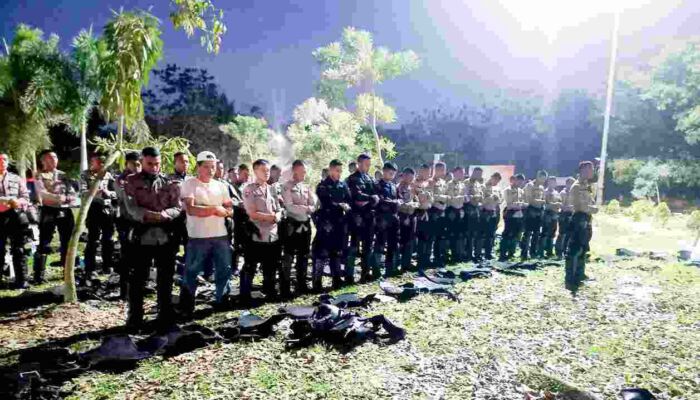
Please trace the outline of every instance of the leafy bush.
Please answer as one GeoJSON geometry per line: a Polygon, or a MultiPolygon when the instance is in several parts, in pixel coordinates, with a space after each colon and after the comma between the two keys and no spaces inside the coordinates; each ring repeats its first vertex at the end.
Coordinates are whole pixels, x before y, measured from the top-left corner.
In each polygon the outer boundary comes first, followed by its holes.
{"type": "Polygon", "coordinates": [[[619,201],[615,199],[613,199],[604,207],[603,212],[610,215],[615,215],[620,213],[621,209],[621,207],[619,201]]]}
{"type": "Polygon", "coordinates": [[[625,215],[629,216],[635,221],[639,221],[643,218],[647,216],[651,216],[653,213],[655,208],[653,202],[644,199],[642,200],[637,200],[632,203],[630,207],[625,210],[625,215]]]}
{"type": "Polygon", "coordinates": [[[700,234],[700,210],[694,210],[690,215],[690,217],[687,223],[687,227],[692,231],[696,233],[696,234],[700,234]]]}
{"type": "Polygon", "coordinates": [[[666,225],[671,216],[671,211],[666,202],[661,202],[655,207],[654,212],[654,216],[657,221],[661,223],[662,227],[666,225]]]}

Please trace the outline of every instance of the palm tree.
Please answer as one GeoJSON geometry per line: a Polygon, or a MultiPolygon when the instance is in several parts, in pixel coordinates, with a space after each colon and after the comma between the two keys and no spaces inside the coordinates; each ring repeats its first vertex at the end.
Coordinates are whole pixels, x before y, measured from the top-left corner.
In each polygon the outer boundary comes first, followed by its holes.
{"type": "Polygon", "coordinates": [[[77,253],[79,238],[85,228],[85,223],[90,205],[98,189],[98,184],[108,169],[123,153],[125,127],[130,127],[143,119],[143,105],[141,97],[142,88],[147,84],[150,72],[162,56],[162,41],[159,20],[147,12],[139,10],[131,12],[114,12],[114,16],[106,25],[101,39],[94,45],[99,51],[97,66],[99,77],[95,79],[101,83],[100,107],[108,122],[118,120],[118,132],[103,168],[97,175],[82,201],[77,222],[69,243],[64,269],[64,278],[65,288],[64,301],[69,302],[78,301],[75,285],[75,257],[77,253]]]}
{"type": "Polygon", "coordinates": [[[37,151],[50,145],[48,126],[67,120],[64,111],[64,100],[75,95],[71,81],[70,62],[61,52],[58,46],[59,38],[55,35],[51,35],[48,40],[44,40],[42,31],[20,23],[16,28],[14,38],[10,46],[5,44],[5,55],[0,56],[0,148],[7,149],[11,157],[18,161],[18,169],[23,176],[27,166],[33,163],[37,151]]]}

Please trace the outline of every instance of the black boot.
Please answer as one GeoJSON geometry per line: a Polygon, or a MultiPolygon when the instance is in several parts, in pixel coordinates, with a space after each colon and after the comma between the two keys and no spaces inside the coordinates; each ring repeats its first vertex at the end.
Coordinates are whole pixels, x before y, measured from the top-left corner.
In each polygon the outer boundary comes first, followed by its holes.
{"type": "Polygon", "coordinates": [[[47,255],[39,253],[35,253],[34,260],[33,270],[34,274],[34,284],[41,284],[46,282],[45,277],[45,272],[47,260],[47,255]]]}
{"type": "Polygon", "coordinates": [[[24,249],[20,249],[19,251],[13,253],[13,265],[15,273],[15,281],[13,287],[16,289],[25,289],[29,287],[26,281],[26,278],[28,274],[27,259],[28,256],[24,249]]]}
{"type": "Polygon", "coordinates": [[[193,295],[188,288],[183,285],[180,287],[180,291],[178,309],[179,315],[181,320],[186,321],[192,320],[195,307],[195,299],[193,295]]]}

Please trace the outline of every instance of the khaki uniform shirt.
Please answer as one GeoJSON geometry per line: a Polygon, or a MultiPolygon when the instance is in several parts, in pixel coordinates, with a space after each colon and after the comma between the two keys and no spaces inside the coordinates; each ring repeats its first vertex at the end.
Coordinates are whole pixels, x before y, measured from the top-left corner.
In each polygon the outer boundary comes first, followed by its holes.
{"type": "MultiPolygon", "coordinates": [[[[112,201],[117,199],[117,194],[115,190],[115,181],[113,176],[107,171],[98,186],[98,190],[93,200],[93,203],[100,206],[112,206],[112,201]]],[[[81,195],[86,195],[90,186],[96,177],[96,174],[87,169],[81,175],[80,185],[81,195]]]]}
{"type": "Polygon", "coordinates": [[[432,196],[432,206],[440,210],[445,210],[447,206],[449,199],[447,183],[444,178],[434,178],[428,181],[427,190],[432,196]]]}
{"type": "Polygon", "coordinates": [[[315,197],[309,186],[302,182],[294,182],[293,180],[289,180],[282,185],[282,195],[284,202],[284,206],[287,212],[287,216],[297,221],[302,222],[308,221],[312,212],[315,211],[317,202],[315,197]]]}
{"type": "Polygon", "coordinates": [[[477,206],[481,205],[483,198],[483,185],[480,181],[472,179],[467,179],[465,182],[465,189],[464,193],[466,197],[468,202],[472,205],[477,206]]]}
{"type": "Polygon", "coordinates": [[[428,188],[430,180],[418,181],[417,179],[412,186],[413,190],[418,200],[419,206],[418,208],[422,210],[429,210],[432,206],[432,194],[428,188]]]}
{"type": "Polygon", "coordinates": [[[448,203],[447,201],[448,206],[459,209],[463,208],[465,201],[465,185],[464,181],[460,181],[455,179],[450,182],[447,187],[448,203]]]}
{"type": "Polygon", "coordinates": [[[503,193],[505,200],[506,205],[506,209],[513,210],[521,210],[524,205],[525,207],[523,189],[511,186],[505,189],[503,193]]]}
{"type": "Polygon", "coordinates": [[[573,206],[574,212],[583,212],[589,214],[595,214],[598,210],[595,205],[593,189],[589,182],[577,180],[572,186],[569,192],[570,201],[573,206]]]}
{"type": "Polygon", "coordinates": [[[486,210],[494,211],[499,207],[503,200],[503,196],[500,187],[496,186],[493,186],[487,183],[483,187],[483,195],[482,208],[486,210]]]}
{"type": "Polygon", "coordinates": [[[559,193],[561,198],[562,204],[561,211],[564,212],[573,212],[573,205],[571,202],[570,189],[565,188],[559,193]]]}
{"type": "Polygon", "coordinates": [[[278,240],[279,236],[277,222],[266,222],[253,220],[252,216],[257,212],[272,214],[277,214],[281,209],[276,196],[271,185],[266,184],[263,186],[256,182],[246,185],[243,191],[243,198],[245,210],[251,218],[251,222],[258,228],[258,232],[254,234],[252,240],[256,242],[274,242],[278,240]]]}
{"type": "Polygon", "coordinates": [[[66,174],[58,169],[51,172],[43,172],[39,173],[35,182],[37,194],[43,206],[48,207],[55,207],[55,208],[76,206],[79,205],[79,199],[76,195],[75,190],[67,178],[66,174]],[[75,196],[74,201],[70,203],[58,204],[61,195],[66,196],[75,196]],[[53,203],[47,205],[47,201],[53,203]]]}
{"type": "Polygon", "coordinates": [[[527,183],[524,188],[524,193],[525,199],[524,201],[528,206],[539,207],[545,204],[544,192],[545,190],[543,186],[538,184],[534,180],[527,183]]]}
{"type": "Polygon", "coordinates": [[[418,197],[416,193],[414,184],[406,184],[402,182],[398,184],[397,189],[398,196],[401,201],[399,208],[399,212],[401,213],[410,215],[414,213],[416,208],[419,206],[418,197]]]}
{"type": "Polygon", "coordinates": [[[553,189],[546,189],[544,194],[545,198],[545,209],[548,210],[558,212],[560,211],[562,203],[560,193],[553,189]]]}

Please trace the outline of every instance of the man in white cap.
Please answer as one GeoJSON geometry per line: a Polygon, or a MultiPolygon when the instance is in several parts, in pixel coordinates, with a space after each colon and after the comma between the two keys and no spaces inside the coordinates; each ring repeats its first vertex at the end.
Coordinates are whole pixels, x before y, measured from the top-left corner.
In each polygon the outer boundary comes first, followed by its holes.
{"type": "Polygon", "coordinates": [[[232,216],[232,201],[226,184],[214,178],[218,161],[211,151],[202,151],[197,156],[197,176],[186,179],[181,188],[181,197],[186,211],[188,240],[185,259],[186,269],[180,295],[181,311],[188,317],[194,309],[194,300],[197,284],[197,277],[205,268],[207,263],[212,263],[215,275],[216,290],[215,299],[217,306],[225,306],[230,291],[231,265],[232,254],[225,223],[225,219],[232,216]]]}

